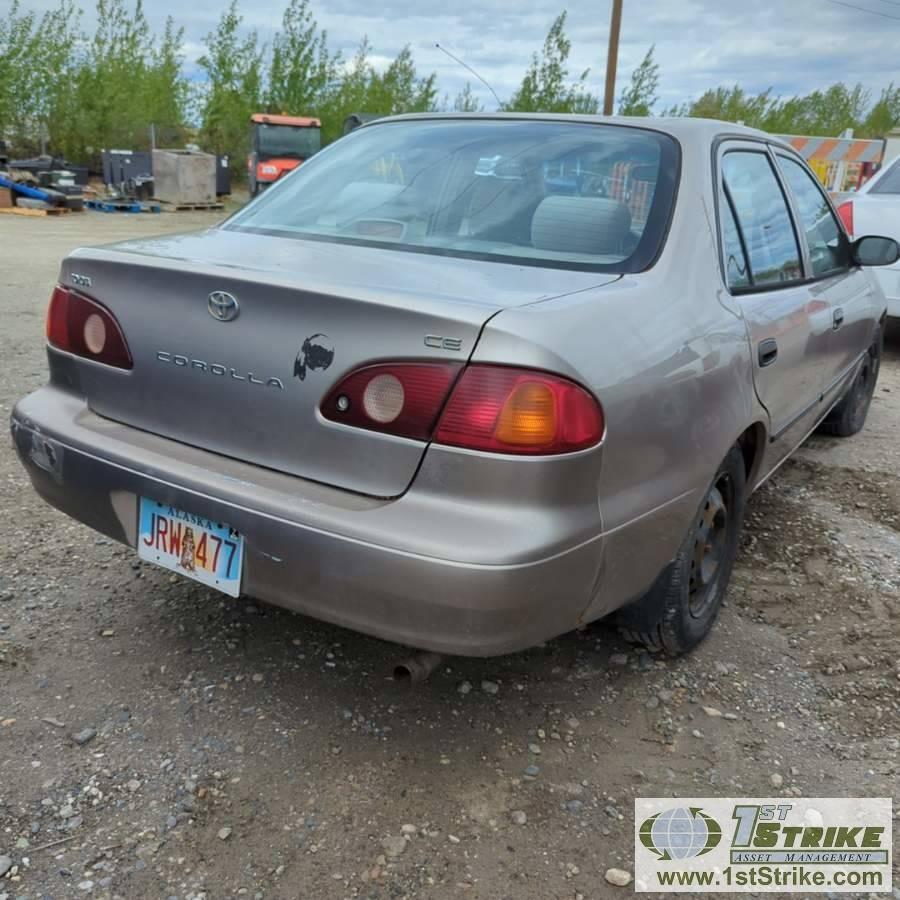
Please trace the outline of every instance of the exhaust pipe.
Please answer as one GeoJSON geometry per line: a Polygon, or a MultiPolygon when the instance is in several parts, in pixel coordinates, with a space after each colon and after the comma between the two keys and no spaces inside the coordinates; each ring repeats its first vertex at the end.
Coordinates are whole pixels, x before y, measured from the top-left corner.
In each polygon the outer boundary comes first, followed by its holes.
{"type": "Polygon", "coordinates": [[[433,652],[421,651],[399,663],[394,669],[393,676],[395,681],[402,682],[412,685],[424,682],[434,670],[439,666],[443,659],[443,655],[433,652]]]}

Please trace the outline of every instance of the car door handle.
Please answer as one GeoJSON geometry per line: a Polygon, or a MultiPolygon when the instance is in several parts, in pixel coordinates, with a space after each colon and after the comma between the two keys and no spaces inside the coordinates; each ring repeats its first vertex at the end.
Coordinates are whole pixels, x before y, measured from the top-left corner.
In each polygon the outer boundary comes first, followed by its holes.
{"type": "Polygon", "coordinates": [[[760,367],[766,367],[772,364],[776,361],[778,353],[778,347],[775,339],[770,338],[760,342],[758,346],[758,358],[760,367]]]}
{"type": "Polygon", "coordinates": [[[844,320],[844,312],[842,308],[836,308],[833,313],[833,330],[839,330],[843,324],[844,320]]]}

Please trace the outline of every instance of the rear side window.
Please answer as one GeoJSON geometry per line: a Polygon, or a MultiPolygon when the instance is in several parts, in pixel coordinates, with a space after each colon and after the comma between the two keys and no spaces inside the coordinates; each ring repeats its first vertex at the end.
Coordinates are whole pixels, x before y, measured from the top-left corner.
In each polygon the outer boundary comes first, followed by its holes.
{"type": "Polygon", "coordinates": [[[746,251],[751,287],[778,286],[803,279],[800,251],[786,200],[768,157],[765,153],[753,151],[731,151],[724,156],[722,165],[723,181],[726,195],[731,202],[746,251]]]}
{"type": "Polygon", "coordinates": [[[723,213],[723,247],[725,258],[726,278],[729,288],[743,288],[751,285],[745,253],[730,201],[726,198],[722,205],[723,213]]]}
{"type": "Polygon", "coordinates": [[[678,145],[668,136],[641,128],[570,122],[507,119],[412,120],[378,123],[357,129],[321,152],[230,219],[224,228],[308,240],[384,247],[394,250],[514,263],[626,273],[640,271],[651,265],[660,251],[672,209],[680,161],[678,145]]]}
{"type": "Polygon", "coordinates": [[[783,174],[793,195],[799,218],[799,222],[806,236],[813,276],[820,277],[846,270],[850,262],[849,244],[836,219],[824,194],[814,176],[795,160],[779,154],[778,161],[783,174]]]}
{"type": "Polygon", "coordinates": [[[889,170],[871,187],[870,192],[874,194],[900,194],[900,157],[891,166],[889,170]]]}

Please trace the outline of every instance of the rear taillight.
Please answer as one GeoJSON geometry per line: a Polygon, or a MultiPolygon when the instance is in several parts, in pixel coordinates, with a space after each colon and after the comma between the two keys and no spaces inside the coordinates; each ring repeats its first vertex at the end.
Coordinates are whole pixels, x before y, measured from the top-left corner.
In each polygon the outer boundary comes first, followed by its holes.
{"type": "Polygon", "coordinates": [[[120,327],[111,313],[98,303],[59,284],[54,290],[47,313],[46,333],[48,342],[55,348],[104,364],[124,369],[131,369],[134,364],[120,327]]]}
{"type": "Polygon", "coordinates": [[[465,369],[457,382],[461,364],[398,363],[369,366],[349,374],[328,395],[320,408],[325,419],[352,426],[469,449],[510,454],[556,454],[580,450],[597,444],[604,434],[603,412],[595,398],[581,386],[564,378],[540,372],[500,366],[472,365],[465,369]]]}
{"type": "Polygon", "coordinates": [[[849,200],[841,204],[837,208],[837,212],[849,236],[853,239],[854,233],[854,225],[853,202],[849,200]]]}
{"type": "Polygon", "coordinates": [[[541,372],[496,366],[474,365],[465,370],[442,416],[434,438],[439,443],[485,451],[515,454],[555,454],[575,451],[595,445],[602,439],[604,427],[602,410],[596,399],[582,387],[567,379],[541,372]]]}
{"type": "Polygon", "coordinates": [[[436,422],[451,387],[461,368],[461,363],[432,364],[428,363],[395,363],[369,366],[355,371],[342,380],[330,393],[322,404],[321,411],[325,418],[348,425],[421,440],[430,439],[436,422]]]}

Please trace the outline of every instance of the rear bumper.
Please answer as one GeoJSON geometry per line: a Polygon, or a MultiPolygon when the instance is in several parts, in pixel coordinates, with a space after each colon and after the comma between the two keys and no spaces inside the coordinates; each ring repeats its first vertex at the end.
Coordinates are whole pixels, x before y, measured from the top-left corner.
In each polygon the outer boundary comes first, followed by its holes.
{"type": "MultiPolygon", "coordinates": [[[[593,598],[592,619],[601,613],[595,601],[602,542],[597,516],[594,532],[579,510],[541,510],[539,504],[503,509],[423,489],[390,501],[364,497],[236,461],[101,418],[89,410],[81,397],[49,385],[22,400],[13,411],[11,425],[15,447],[38,493],[52,506],[132,548],[136,545],[138,497],[144,496],[230,524],[244,534],[246,550],[242,590],[253,597],[384,639],[446,653],[485,656],[520,650],[577,627],[593,598]]],[[[443,460],[442,477],[452,485],[452,461],[443,460]]]]}

